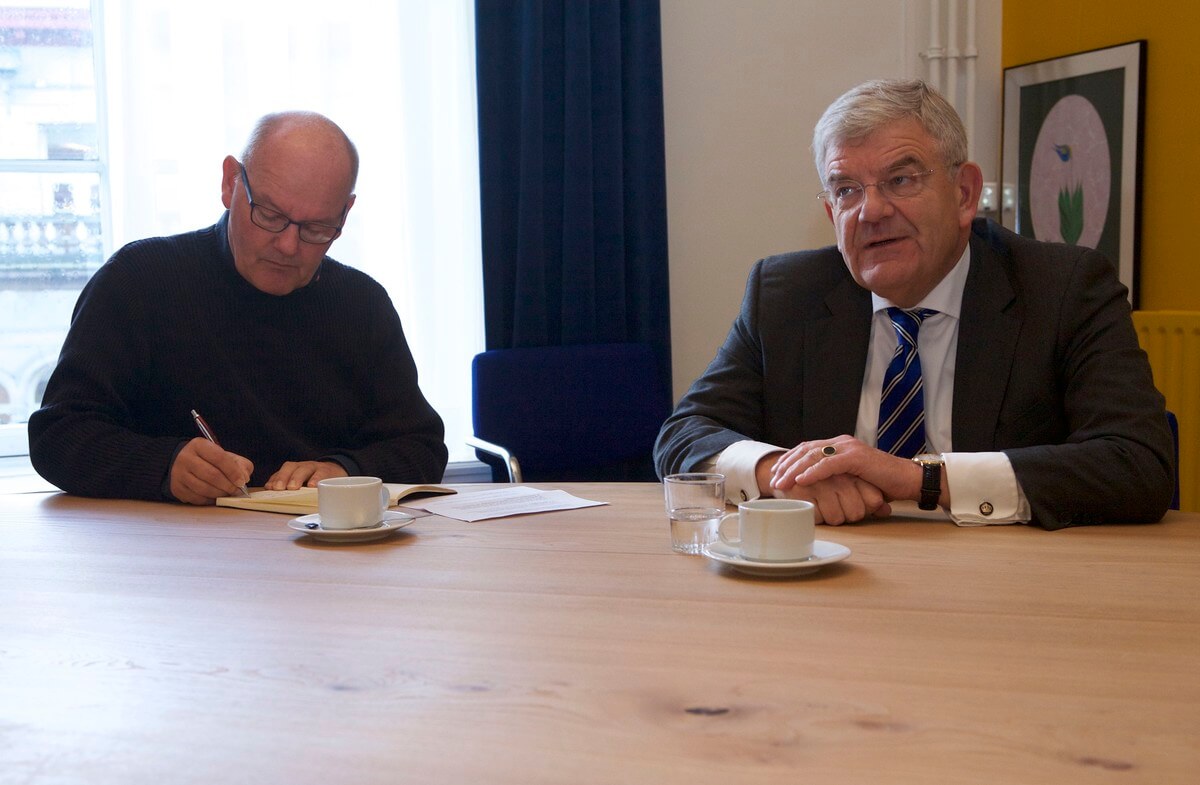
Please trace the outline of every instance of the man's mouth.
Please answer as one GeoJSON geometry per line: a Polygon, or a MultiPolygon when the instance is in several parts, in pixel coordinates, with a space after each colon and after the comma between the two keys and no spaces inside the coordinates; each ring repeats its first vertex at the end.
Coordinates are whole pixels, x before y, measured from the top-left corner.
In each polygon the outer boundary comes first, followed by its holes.
{"type": "Polygon", "coordinates": [[[896,237],[888,237],[867,242],[864,246],[868,249],[872,249],[884,247],[898,242],[904,238],[896,237]]]}

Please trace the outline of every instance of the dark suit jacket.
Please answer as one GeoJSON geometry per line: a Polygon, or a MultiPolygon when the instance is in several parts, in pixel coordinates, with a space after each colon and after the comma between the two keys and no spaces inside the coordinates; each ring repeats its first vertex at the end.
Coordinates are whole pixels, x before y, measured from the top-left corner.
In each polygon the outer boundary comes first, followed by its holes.
{"type": "MultiPolygon", "coordinates": [[[[1094,523],[1158,521],[1168,508],[1173,492],[1173,441],[1165,418],[1164,399],[1154,387],[1148,360],[1138,344],[1125,292],[1110,261],[1090,249],[1032,241],[980,218],[972,226],[970,269],[964,292],[958,340],[952,415],[953,451],[1005,451],[1032,506],[1033,522],[1050,529],[1094,523]]],[[[742,308],[718,354],[663,425],[654,452],[659,474],[690,470],[738,440],[751,439],[788,447],[803,441],[854,433],[867,358],[872,313],[870,293],[855,283],[835,246],[815,251],[784,254],[759,261],[751,271],[742,308]]]]}

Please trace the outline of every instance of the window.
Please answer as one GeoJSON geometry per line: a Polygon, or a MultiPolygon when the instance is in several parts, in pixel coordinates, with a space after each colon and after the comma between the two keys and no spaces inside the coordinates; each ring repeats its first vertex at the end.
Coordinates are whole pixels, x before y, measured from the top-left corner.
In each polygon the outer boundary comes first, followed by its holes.
{"type": "MultiPolygon", "coordinates": [[[[87,278],[115,248],[142,237],[187,231],[213,223],[220,215],[221,159],[239,152],[254,121],[269,111],[302,108],[322,112],[338,122],[358,145],[362,161],[356,204],[330,255],[370,274],[388,289],[404,323],[426,395],[445,420],[452,461],[472,459],[463,441],[470,430],[470,358],[483,347],[472,0],[340,0],[208,0],[202,3],[156,0],[0,0],[0,374],[0,422],[22,423],[35,408],[61,343],[75,299],[87,278]]],[[[12,454],[13,445],[0,442],[0,453],[12,454]]],[[[19,429],[19,451],[25,452],[23,425],[19,429]]]]}
{"type": "Polygon", "coordinates": [[[101,262],[104,254],[101,186],[104,180],[99,148],[91,11],[85,0],[70,0],[49,5],[0,3],[0,453],[25,452],[24,428],[12,424],[24,422],[40,400],[40,392],[56,357],[77,291],[101,262]]]}

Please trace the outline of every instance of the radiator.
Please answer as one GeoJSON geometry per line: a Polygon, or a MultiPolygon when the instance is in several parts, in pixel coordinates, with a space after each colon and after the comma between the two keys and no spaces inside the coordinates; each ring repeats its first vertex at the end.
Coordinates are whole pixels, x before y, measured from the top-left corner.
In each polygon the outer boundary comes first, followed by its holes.
{"type": "Polygon", "coordinates": [[[1166,398],[1167,408],[1176,414],[1179,424],[1179,450],[1180,506],[1182,510],[1200,511],[1200,311],[1134,311],[1133,318],[1141,345],[1148,355],[1156,385],[1166,398]]]}

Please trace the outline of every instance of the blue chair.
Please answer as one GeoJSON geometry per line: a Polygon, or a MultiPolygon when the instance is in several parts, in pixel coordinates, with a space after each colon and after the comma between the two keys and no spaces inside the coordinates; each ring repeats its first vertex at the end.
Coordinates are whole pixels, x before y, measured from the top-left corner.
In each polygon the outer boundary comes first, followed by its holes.
{"type": "Polygon", "coordinates": [[[1179,444],[1178,423],[1176,415],[1172,412],[1168,410],[1166,413],[1169,426],[1173,436],[1174,442],[1175,486],[1174,494],[1170,509],[1179,510],[1180,508],[1179,473],[1179,444]]]}
{"type": "Polygon", "coordinates": [[[662,423],[670,411],[671,399],[663,368],[653,347],[647,344],[625,343],[492,350],[477,354],[472,363],[474,436],[468,440],[480,459],[491,466],[495,482],[618,481],[657,481],[652,458],[653,445],[662,423]]]}

